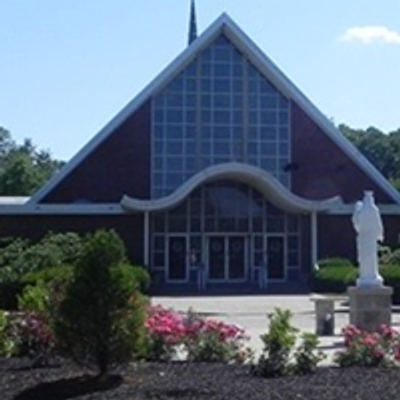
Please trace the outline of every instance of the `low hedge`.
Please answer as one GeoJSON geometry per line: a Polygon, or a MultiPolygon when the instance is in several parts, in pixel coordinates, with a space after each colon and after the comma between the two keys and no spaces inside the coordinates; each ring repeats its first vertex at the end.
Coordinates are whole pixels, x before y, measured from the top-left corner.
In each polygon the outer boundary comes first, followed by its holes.
{"type": "Polygon", "coordinates": [[[400,304],[400,265],[396,265],[390,264],[392,265],[384,265],[380,267],[380,274],[384,280],[384,284],[393,288],[393,293],[392,300],[394,304],[400,304]]]}
{"type": "MultiPolygon", "coordinates": [[[[321,293],[344,293],[349,286],[355,285],[358,275],[358,267],[353,266],[350,261],[342,259],[327,259],[319,263],[319,269],[314,272],[312,290],[321,293]]],[[[392,287],[394,291],[392,299],[394,304],[400,304],[400,265],[392,264],[385,264],[380,267],[379,271],[384,281],[385,285],[392,287]]]]}
{"type": "Polygon", "coordinates": [[[337,266],[333,265],[331,266],[325,266],[322,268],[320,268],[315,272],[313,282],[313,289],[315,292],[326,293],[342,293],[346,291],[348,286],[354,285],[356,281],[358,274],[358,269],[351,265],[339,265],[337,266]]]}

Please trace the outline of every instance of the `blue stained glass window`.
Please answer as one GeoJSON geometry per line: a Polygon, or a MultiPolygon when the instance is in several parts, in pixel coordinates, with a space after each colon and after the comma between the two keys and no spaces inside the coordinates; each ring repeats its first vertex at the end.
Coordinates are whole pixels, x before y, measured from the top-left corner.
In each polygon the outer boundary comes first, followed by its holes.
{"type": "Polygon", "coordinates": [[[275,156],[277,152],[277,147],[276,142],[268,142],[264,143],[261,143],[261,147],[260,150],[262,155],[265,156],[275,156]]]}
{"type": "Polygon", "coordinates": [[[275,112],[261,112],[261,123],[267,125],[276,125],[277,121],[277,113],[275,112]]]}
{"type": "Polygon", "coordinates": [[[262,108],[270,108],[275,109],[277,106],[278,105],[277,98],[275,95],[262,95],[261,97],[260,95],[261,107],[262,108]]]}
{"type": "Polygon", "coordinates": [[[189,107],[196,107],[196,97],[195,95],[187,94],[186,97],[186,106],[189,107]]]}
{"type": "Polygon", "coordinates": [[[230,61],[231,57],[231,52],[229,47],[216,47],[214,51],[214,61],[217,62],[223,62],[230,61]]]}
{"type": "Polygon", "coordinates": [[[249,124],[257,125],[258,123],[258,113],[256,112],[250,112],[249,115],[249,124]]]}
{"type": "Polygon", "coordinates": [[[217,155],[226,155],[230,154],[230,147],[228,142],[214,142],[214,154],[217,155]]]}
{"type": "Polygon", "coordinates": [[[164,146],[164,142],[162,141],[155,141],[154,144],[154,150],[156,154],[162,154],[163,152],[164,146]]]}
{"type": "Polygon", "coordinates": [[[213,88],[216,93],[220,92],[221,93],[228,93],[230,90],[230,81],[227,79],[218,79],[214,81],[214,83],[213,88]]]}
{"type": "Polygon", "coordinates": [[[187,157],[186,159],[185,157],[185,164],[186,170],[192,171],[196,170],[196,162],[195,158],[191,157],[187,157]]]}
{"type": "Polygon", "coordinates": [[[281,142],[279,145],[279,153],[282,154],[288,154],[289,152],[289,144],[286,142],[281,142]]]}
{"type": "Polygon", "coordinates": [[[211,108],[211,100],[212,98],[210,94],[203,94],[201,97],[201,106],[204,108],[211,108]]]}
{"type": "MultiPolygon", "coordinates": [[[[243,81],[239,79],[235,79],[234,81],[233,79],[233,92],[241,94],[243,91],[243,81]]],[[[240,95],[240,100],[241,98],[240,106],[242,103],[242,95],[240,95]]]]}
{"type": "Polygon", "coordinates": [[[161,108],[161,111],[160,109],[156,109],[155,112],[155,122],[158,123],[163,123],[164,121],[164,112],[161,108]]]}
{"type": "Polygon", "coordinates": [[[227,77],[230,75],[231,69],[230,65],[228,64],[215,64],[214,67],[214,73],[216,77],[227,77]]]}
{"type": "Polygon", "coordinates": [[[210,125],[203,125],[202,130],[202,138],[203,140],[207,140],[211,139],[211,135],[212,129],[210,125]]]}
{"type": "Polygon", "coordinates": [[[258,71],[251,63],[247,63],[248,69],[248,74],[250,78],[259,78],[260,76],[259,72],[258,71]]]}
{"type": "Polygon", "coordinates": [[[210,77],[211,75],[211,64],[207,63],[203,63],[201,66],[201,73],[203,77],[210,77]]]}
{"type": "Polygon", "coordinates": [[[265,79],[263,79],[259,81],[261,82],[260,88],[261,92],[262,93],[268,94],[270,93],[275,94],[276,92],[276,90],[272,84],[265,79]]]}
{"type": "Polygon", "coordinates": [[[168,142],[167,143],[167,148],[166,150],[168,154],[173,155],[177,155],[182,154],[183,150],[183,145],[182,141],[170,141],[168,142]]]}
{"type": "Polygon", "coordinates": [[[208,142],[204,142],[201,144],[201,148],[202,154],[207,155],[211,153],[211,142],[206,141],[208,142]]]}
{"type": "Polygon", "coordinates": [[[204,92],[211,92],[211,80],[209,79],[202,79],[201,82],[201,90],[204,92]]]}
{"type": "Polygon", "coordinates": [[[243,99],[241,95],[235,94],[233,96],[233,107],[236,108],[241,108],[243,104],[243,99]]]}
{"type": "Polygon", "coordinates": [[[154,177],[154,184],[157,186],[162,186],[163,184],[163,174],[161,173],[156,173],[152,176],[154,177]]]}
{"type": "Polygon", "coordinates": [[[167,169],[168,169],[172,171],[181,171],[183,167],[183,159],[179,157],[167,157],[166,164],[167,169]]]}
{"type": "Polygon", "coordinates": [[[155,124],[154,131],[154,135],[155,139],[158,139],[163,137],[164,133],[163,125],[161,125],[155,124]]]}
{"type": "Polygon", "coordinates": [[[243,65],[241,64],[233,64],[232,69],[232,73],[234,77],[242,77],[243,75],[243,65]]]}
{"type": "Polygon", "coordinates": [[[254,139],[258,138],[259,132],[258,134],[258,130],[256,126],[250,126],[248,132],[248,138],[250,139],[254,139]]]}
{"type": "Polygon", "coordinates": [[[240,160],[264,168],[287,185],[290,180],[290,173],[282,172],[282,161],[290,160],[289,138],[290,134],[290,103],[260,71],[223,35],[221,35],[168,84],[164,91],[153,98],[153,164],[154,170],[163,174],[163,178],[157,185],[154,178],[152,182],[153,195],[168,194],[189,177],[203,168],[221,162],[240,160]],[[171,173],[174,178],[168,178],[171,173]]]}
{"type": "Polygon", "coordinates": [[[232,60],[234,63],[238,63],[242,64],[243,62],[243,54],[235,48],[232,48],[232,60]]]}
{"type": "Polygon", "coordinates": [[[193,62],[187,66],[185,70],[185,75],[188,77],[195,77],[197,73],[197,63],[195,62],[193,62]]]}
{"type": "Polygon", "coordinates": [[[289,120],[289,117],[287,112],[285,111],[279,113],[279,123],[282,124],[287,124],[289,120]]]}
{"type": "Polygon", "coordinates": [[[173,189],[174,189],[181,185],[183,183],[182,174],[180,173],[171,173],[167,175],[167,180],[166,185],[173,189]]]}
{"type": "Polygon", "coordinates": [[[154,157],[154,168],[158,170],[162,170],[163,168],[163,158],[161,157],[154,157]]]}
{"type": "Polygon", "coordinates": [[[233,127],[232,130],[232,135],[234,139],[239,139],[243,138],[243,128],[241,127],[233,127]]]}
{"type": "Polygon", "coordinates": [[[227,126],[219,126],[221,127],[216,127],[214,136],[216,140],[217,139],[221,139],[227,141],[230,139],[230,128],[227,126]]]}
{"type": "Polygon", "coordinates": [[[228,111],[221,111],[217,110],[215,111],[214,112],[214,123],[219,124],[228,124],[230,120],[230,112],[228,111]]]}
{"type": "Polygon", "coordinates": [[[188,140],[191,140],[195,138],[196,136],[196,129],[195,125],[188,125],[186,128],[186,135],[185,135],[188,140]]]}
{"type": "Polygon", "coordinates": [[[181,92],[183,88],[183,81],[182,77],[178,78],[174,79],[171,84],[169,85],[168,90],[172,92],[181,92]]]}
{"type": "Polygon", "coordinates": [[[195,123],[196,119],[196,114],[195,110],[187,110],[186,113],[186,122],[189,123],[195,123]]]}
{"type": "Polygon", "coordinates": [[[214,96],[214,106],[218,108],[228,108],[230,105],[230,96],[226,94],[227,95],[221,94],[219,94],[214,96]]]}
{"type": "Polygon", "coordinates": [[[257,80],[252,79],[250,80],[249,81],[249,86],[248,84],[249,93],[253,94],[257,94],[258,93],[259,85],[259,81],[257,80]]]}
{"type": "Polygon", "coordinates": [[[287,140],[289,136],[289,132],[288,128],[280,128],[279,131],[279,138],[282,140],[287,140]]]}
{"type": "Polygon", "coordinates": [[[242,110],[237,110],[233,112],[233,123],[236,124],[241,124],[243,121],[243,117],[242,110]]]}
{"type": "Polygon", "coordinates": [[[225,35],[221,35],[215,40],[214,45],[216,46],[220,46],[224,47],[225,46],[229,48],[231,47],[231,42],[227,39],[225,35]]]}
{"type": "MultiPolygon", "coordinates": [[[[170,107],[182,107],[183,103],[183,98],[181,94],[169,94],[167,97],[167,103],[169,106],[170,107]]],[[[161,110],[157,110],[158,112],[161,110]]]]}
{"type": "Polygon", "coordinates": [[[261,127],[260,133],[260,137],[264,140],[276,140],[277,136],[277,131],[276,127],[272,126],[273,127],[261,127]]]}
{"type": "Polygon", "coordinates": [[[248,142],[247,147],[247,149],[249,157],[253,157],[258,155],[258,149],[259,147],[257,142],[248,142]]]}
{"type": "Polygon", "coordinates": [[[186,82],[186,89],[191,92],[195,92],[196,90],[196,80],[194,79],[187,79],[186,82]]]}
{"type": "Polygon", "coordinates": [[[261,158],[260,166],[267,171],[275,171],[277,168],[277,162],[276,158],[261,158]]]}
{"type": "Polygon", "coordinates": [[[208,48],[204,50],[201,54],[201,60],[204,61],[209,61],[211,60],[211,56],[212,52],[211,53],[211,48],[208,48]]]}
{"type": "Polygon", "coordinates": [[[201,118],[203,123],[210,123],[211,121],[211,113],[208,109],[207,111],[203,110],[201,114],[201,118]]]}
{"type": "Polygon", "coordinates": [[[173,109],[169,109],[167,112],[166,121],[172,123],[177,123],[182,122],[183,114],[181,109],[177,110],[173,109]]]}
{"type": "Polygon", "coordinates": [[[248,101],[249,107],[253,108],[257,108],[259,103],[259,96],[255,95],[250,95],[249,98],[249,103],[248,101]]]}
{"type": "Polygon", "coordinates": [[[285,108],[287,108],[289,106],[289,102],[288,99],[287,99],[281,95],[279,95],[279,103],[280,107],[285,108]]]}
{"type": "Polygon", "coordinates": [[[181,125],[174,124],[172,125],[167,125],[167,138],[170,139],[182,139],[183,137],[183,130],[181,125]]]}

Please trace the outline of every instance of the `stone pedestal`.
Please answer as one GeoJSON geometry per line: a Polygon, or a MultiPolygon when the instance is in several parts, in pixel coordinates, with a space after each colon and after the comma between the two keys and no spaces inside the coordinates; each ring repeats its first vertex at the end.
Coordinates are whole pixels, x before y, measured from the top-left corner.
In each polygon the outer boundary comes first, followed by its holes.
{"type": "Polygon", "coordinates": [[[350,323],[358,327],[359,329],[370,332],[376,332],[382,324],[391,325],[391,307],[392,303],[391,298],[393,291],[392,287],[380,286],[376,286],[372,287],[348,287],[350,318],[350,323]]]}

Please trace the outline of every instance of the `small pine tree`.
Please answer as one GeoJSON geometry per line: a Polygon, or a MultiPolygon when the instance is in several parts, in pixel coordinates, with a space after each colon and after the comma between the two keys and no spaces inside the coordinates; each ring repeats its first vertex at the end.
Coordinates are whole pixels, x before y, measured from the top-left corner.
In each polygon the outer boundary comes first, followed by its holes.
{"type": "Polygon", "coordinates": [[[107,231],[101,230],[87,236],[79,259],[75,268],[73,279],[67,289],[65,298],[60,305],[55,325],[56,340],[64,354],[71,357],[79,363],[96,365],[100,376],[107,375],[111,363],[120,362],[131,356],[137,342],[141,337],[140,331],[144,325],[144,315],[142,298],[138,290],[144,273],[138,274],[137,268],[127,263],[124,245],[122,241],[114,231],[107,231]]]}

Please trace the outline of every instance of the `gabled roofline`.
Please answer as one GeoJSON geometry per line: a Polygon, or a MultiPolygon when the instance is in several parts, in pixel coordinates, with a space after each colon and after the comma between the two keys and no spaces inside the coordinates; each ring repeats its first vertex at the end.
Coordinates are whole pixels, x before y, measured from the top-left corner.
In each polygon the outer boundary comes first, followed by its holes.
{"type": "Polygon", "coordinates": [[[101,143],[150,97],[159,91],[182,69],[194,59],[200,49],[206,46],[223,31],[229,38],[260,70],[284,95],[296,102],[323,131],[393,199],[396,203],[400,204],[400,194],[384,177],[328,119],[291,81],[261,50],[227,14],[223,13],[220,17],[215,20],[204,32],[173,61],[94,137],[45,185],[30,198],[29,204],[36,204],[48,194],[101,143]]]}
{"type": "Polygon", "coordinates": [[[248,164],[235,162],[230,162],[211,166],[199,172],[184,183],[171,194],[162,198],[149,200],[135,199],[128,196],[124,196],[121,201],[121,205],[125,210],[133,212],[146,212],[166,210],[174,207],[183,201],[194,190],[201,185],[210,182],[217,181],[223,179],[231,179],[249,184],[257,189],[277,207],[286,211],[296,213],[304,212],[308,213],[315,212],[322,212],[330,210],[343,204],[339,195],[325,200],[311,200],[300,197],[292,193],[270,174],[264,170],[248,164]]]}

